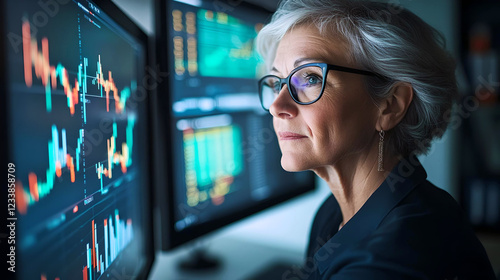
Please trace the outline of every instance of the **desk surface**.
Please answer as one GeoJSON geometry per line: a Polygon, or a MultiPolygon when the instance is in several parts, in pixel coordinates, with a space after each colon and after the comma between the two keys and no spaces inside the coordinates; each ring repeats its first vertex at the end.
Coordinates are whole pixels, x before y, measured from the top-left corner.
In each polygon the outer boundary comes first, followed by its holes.
{"type": "MultiPolygon", "coordinates": [[[[179,262],[187,257],[190,252],[185,248],[166,253],[160,253],[156,255],[156,259],[148,279],[182,280],[199,279],[235,280],[246,279],[257,273],[272,264],[278,262],[293,264],[299,266],[303,261],[303,257],[302,252],[290,251],[277,247],[273,247],[234,237],[221,237],[210,241],[206,246],[208,254],[218,257],[223,263],[219,269],[213,271],[197,272],[187,272],[181,271],[178,267],[179,262]]],[[[292,265],[290,269],[294,269],[292,265]]]]}

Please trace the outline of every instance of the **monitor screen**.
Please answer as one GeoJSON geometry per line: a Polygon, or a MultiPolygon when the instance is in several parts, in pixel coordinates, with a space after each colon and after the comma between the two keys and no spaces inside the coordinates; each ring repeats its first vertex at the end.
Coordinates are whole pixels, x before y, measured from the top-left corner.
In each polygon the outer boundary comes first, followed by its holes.
{"type": "Polygon", "coordinates": [[[143,277],[147,272],[153,257],[150,218],[148,124],[147,110],[148,94],[142,82],[146,74],[147,51],[147,37],[110,1],[65,0],[52,1],[4,1],[1,12],[3,24],[2,83],[6,112],[5,123],[7,147],[7,168],[9,201],[8,222],[16,227],[8,249],[8,272],[15,279],[133,279],[143,277]]]}
{"type": "Polygon", "coordinates": [[[185,1],[170,1],[164,6],[159,7],[159,18],[164,20],[157,30],[159,63],[170,73],[167,85],[159,94],[161,128],[166,136],[171,136],[166,166],[171,172],[164,190],[159,196],[161,206],[166,206],[160,211],[169,218],[164,219],[164,248],[172,247],[308,190],[314,187],[314,178],[311,172],[289,173],[284,171],[280,164],[281,155],[272,125],[272,117],[261,108],[257,91],[257,79],[264,74],[264,63],[255,50],[254,41],[258,32],[270,18],[270,12],[240,1],[185,1]]]}

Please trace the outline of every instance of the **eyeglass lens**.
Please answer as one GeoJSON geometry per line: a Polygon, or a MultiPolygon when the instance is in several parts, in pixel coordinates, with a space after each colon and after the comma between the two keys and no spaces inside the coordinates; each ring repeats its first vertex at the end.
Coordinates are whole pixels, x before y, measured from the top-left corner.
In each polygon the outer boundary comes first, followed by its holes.
{"type": "MultiPolygon", "coordinates": [[[[302,104],[310,103],[316,101],[321,94],[321,90],[323,86],[323,71],[321,67],[315,66],[307,66],[296,71],[289,77],[289,84],[290,88],[288,89],[292,97],[297,103],[302,104]]],[[[274,76],[269,76],[261,81],[261,100],[264,108],[268,109],[277,97],[281,89],[281,84],[280,79],[274,76]]]]}

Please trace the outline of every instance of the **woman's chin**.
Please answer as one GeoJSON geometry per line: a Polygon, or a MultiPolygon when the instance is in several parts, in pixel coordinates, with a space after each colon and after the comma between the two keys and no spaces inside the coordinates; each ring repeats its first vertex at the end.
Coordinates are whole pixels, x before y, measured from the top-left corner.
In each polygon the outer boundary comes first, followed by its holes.
{"type": "Polygon", "coordinates": [[[282,156],[281,161],[281,165],[284,170],[290,172],[296,172],[303,171],[307,170],[307,169],[303,161],[298,160],[295,158],[290,157],[282,156]]]}

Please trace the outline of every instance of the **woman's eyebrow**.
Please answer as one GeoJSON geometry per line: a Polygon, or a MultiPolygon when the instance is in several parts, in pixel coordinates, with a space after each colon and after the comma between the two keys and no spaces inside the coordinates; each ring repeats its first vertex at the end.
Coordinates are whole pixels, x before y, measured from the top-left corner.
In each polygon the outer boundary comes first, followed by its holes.
{"type": "MultiPolygon", "coordinates": [[[[303,62],[320,62],[325,60],[322,58],[304,57],[303,57],[296,59],[293,65],[294,65],[294,69],[295,68],[306,63],[303,62]]],[[[274,72],[279,74],[281,73],[274,65],[270,71],[270,72],[274,72]]]]}
{"type": "Polygon", "coordinates": [[[330,60],[325,57],[320,55],[319,56],[309,57],[302,57],[295,60],[294,65],[295,68],[301,65],[305,64],[305,62],[311,62],[309,63],[316,62],[328,62],[326,61],[330,60]]]}
{"type": "Polygon", "coordinates": [[[307,57],[303,57],[301,58],[297,58],[299,59],[295,60],[294,65],[295,68],[303,64],[306,64],[303,62],[314,62],[312,61],[317,62],[322,60],[320,59],[307,57]]]}

